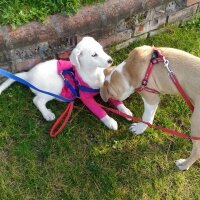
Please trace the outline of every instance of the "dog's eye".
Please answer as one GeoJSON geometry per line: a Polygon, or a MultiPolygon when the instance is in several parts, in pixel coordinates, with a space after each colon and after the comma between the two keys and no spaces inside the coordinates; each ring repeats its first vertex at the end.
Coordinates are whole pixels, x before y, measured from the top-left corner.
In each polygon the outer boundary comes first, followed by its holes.
{"type": "Polygon", "coordinates": [[[95,53],[90,56],[94,57],[97,57],[98,55],[99,54],[95,53]]]}

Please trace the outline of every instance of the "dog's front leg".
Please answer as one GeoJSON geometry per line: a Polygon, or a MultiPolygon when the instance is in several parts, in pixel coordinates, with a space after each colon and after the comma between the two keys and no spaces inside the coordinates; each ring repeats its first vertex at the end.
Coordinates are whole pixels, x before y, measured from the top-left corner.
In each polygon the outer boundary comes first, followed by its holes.
{"type": "MultiPolygon", "coordinates": [[[[154,119],[155,114],[159,103],[159,96],[157,94],[153,94],[153,95],[157,95],[155,99],[153,99],[153,101],[149,98],[145,98],[144,96],[142,97],[144,104],[144,112],[142,118],[142,120],[148,122],[148,123],[152,123],[154,119]]],[[[149,125],[147,125],[143,123],[134,123],[130,126],[129,130],[135,134],[137,135],[141,134],[145,131],[148,126],[149,125]]]]}
{"type": "Polygon", "coordinates": [[[117,130],[118,129],[118,125],[116,121],[112,118],[110,116],[106,115],[106,116],[100,119],[109,129],[117,130]]]}
{"type": "Polygon", "coordinates": [[[47,109],[46,104],[49,101],[53,99],[53,97],[46,95],[36,95],[33,100],[33,102],[35,105],[39,110],[42,114],[44,118],[48,121],[53,121],[55,118],[55,114],[49,109],[47,109]]]}
{"type": "MultiPolygon", "coordinates": [[[[126,107],[122,101],[110,98],[109,101],[121,112],[127,114],[125,115],[133,116],[133,113],[126,107]]],[[[125,118],[130,121],[132,119],[129,118],[125,118]]]]}
{"type": "Polygon", "coordinates": [[[92,113],[93,111],[94,115],[95,115],[110,129],[116,130],[118,129],[118,125],[116,121],[114,119],[107,115],[107,114],[96,102],[94,98],[90,97],[91,98],[81,98],[81,99],[83,102],[92,113]]]}

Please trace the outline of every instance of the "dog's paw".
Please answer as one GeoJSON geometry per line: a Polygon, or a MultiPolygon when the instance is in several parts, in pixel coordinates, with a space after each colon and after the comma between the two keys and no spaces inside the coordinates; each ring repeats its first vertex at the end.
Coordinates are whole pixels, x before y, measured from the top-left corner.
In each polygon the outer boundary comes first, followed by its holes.
{"type": "MultiPolygon", "coordinates": [[[[133,113],[127,108],[126,108],[124,104],[121,104],[117,106],[117,109],[122,112],[132,117],[133,115],[133,113]]],[[[125,118],[130,121],[132,120],[129,118],[125,118]]]]}
{"type": "Polygon", "coordinates": [[[186,159],[180,159],[176,161],[176,165],[179,169],[180,170],[188,170],[189,168],[186,164],[186,162],[185,164],[186,159]]]}
{"type": "Polygon", "coordinates": [[[148,126],[146,124],[142,123],[134,123],[130,126],[129,130],[135,134],[137,135],[141,134],[145,131],[148,126]]]}
{"type": "Polygon", "coordinates": [[[100,120],[110,129],[117,130],[118,129],[118,125],[116,121],[112,118],[107,115],[100,120]]]}
{"type": "Polygon", "coordinates": [[[44,114],[43,112],[43,117],[48,121],[52,121],[56,119],[54,118],[56,118],[54,113],[49,109],[48,108],[44,114]]]}

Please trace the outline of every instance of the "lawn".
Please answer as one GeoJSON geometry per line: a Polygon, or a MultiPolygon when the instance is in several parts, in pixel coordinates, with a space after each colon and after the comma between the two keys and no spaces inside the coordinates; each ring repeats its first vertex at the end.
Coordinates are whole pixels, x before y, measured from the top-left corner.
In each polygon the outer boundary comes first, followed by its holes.
{"type": "Polygon", "coordinates": [[[11,25],[15,27],[22,25],[26,23],[34,20],[41,21],[43,22],[48,15],[51,15],[56,13],[60,13],[64,15],[72,15],[77,12],[80,7],[85,5],[102,2],[105,0],[50,0],[46,1],[34,0],[1,0],[0,3],[0,25],[11,25]]]}
{"type": "MultiPolygon", "coordinates": [[[[35,199],[50,200],[60,199],[69,200],[73,199],[118,200],[139,199],[143,200],[160,199],[200,199],[200,161],[196,162],[188,171],[179,171],[175,165],[175,160],[188,157],[192,146],[191,141],[170,136],[158,130],[148,128],[143,135],[135,136],[128,131],[131,122],[111,114],[119,123],[119,131],[109,130],[98,120],[77,100],[70,122],[59,136],[55,138],[50,138],[49,131],[53,123],[45,121],[32,102],[33,94],[25,87],[16,83],[6,91],[0,97],[0,193],[0,199],[7,200],[35,199]]],[[[150,38],[135,42],[127,48],[117,52],[111,47],[110,52],[117,65],[124,60],[133,47],[145,44],[160,46],[174,47],[185,50],[200,57],[200,16],[181,27],[173,26],[167,26],[165,32],[150,38]]],[[[190,118],[191,114],[181,97],[162,95],[160,106],[156,114],[154,123],[190,134],[190,118]]],[[[124,102],[133,112],[135,116],[141,117],[143,110],[143,104],[139,94],[134,94],[124,102]]],[[[66,106],[64,102],[51,101],[48,105],[58,116],[66,106]]]]}

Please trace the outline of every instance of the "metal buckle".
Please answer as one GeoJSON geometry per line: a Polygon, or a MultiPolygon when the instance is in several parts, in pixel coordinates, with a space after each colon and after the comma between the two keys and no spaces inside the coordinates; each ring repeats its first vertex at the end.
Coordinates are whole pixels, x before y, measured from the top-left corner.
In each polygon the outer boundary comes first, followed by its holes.
{"type": "Polygon", "coordinates": [[[147,86],[148,81],[145,79],[144,78],[141,84],[143,86],[147,86]]]}
{"type": "Polygon", "coordinates": [[[62,71],[61,70],[60,75],[64,81],[67,80],[63,74],[62,72],[64,71],[62,71]]]}
{"type": "Polygon", "coordinates": [[[168,72],[168,74],[173,73],[173,72],[169,66],[169,60],[168,60],[164,57],[163,56],[164,65],[168,72]]]}

